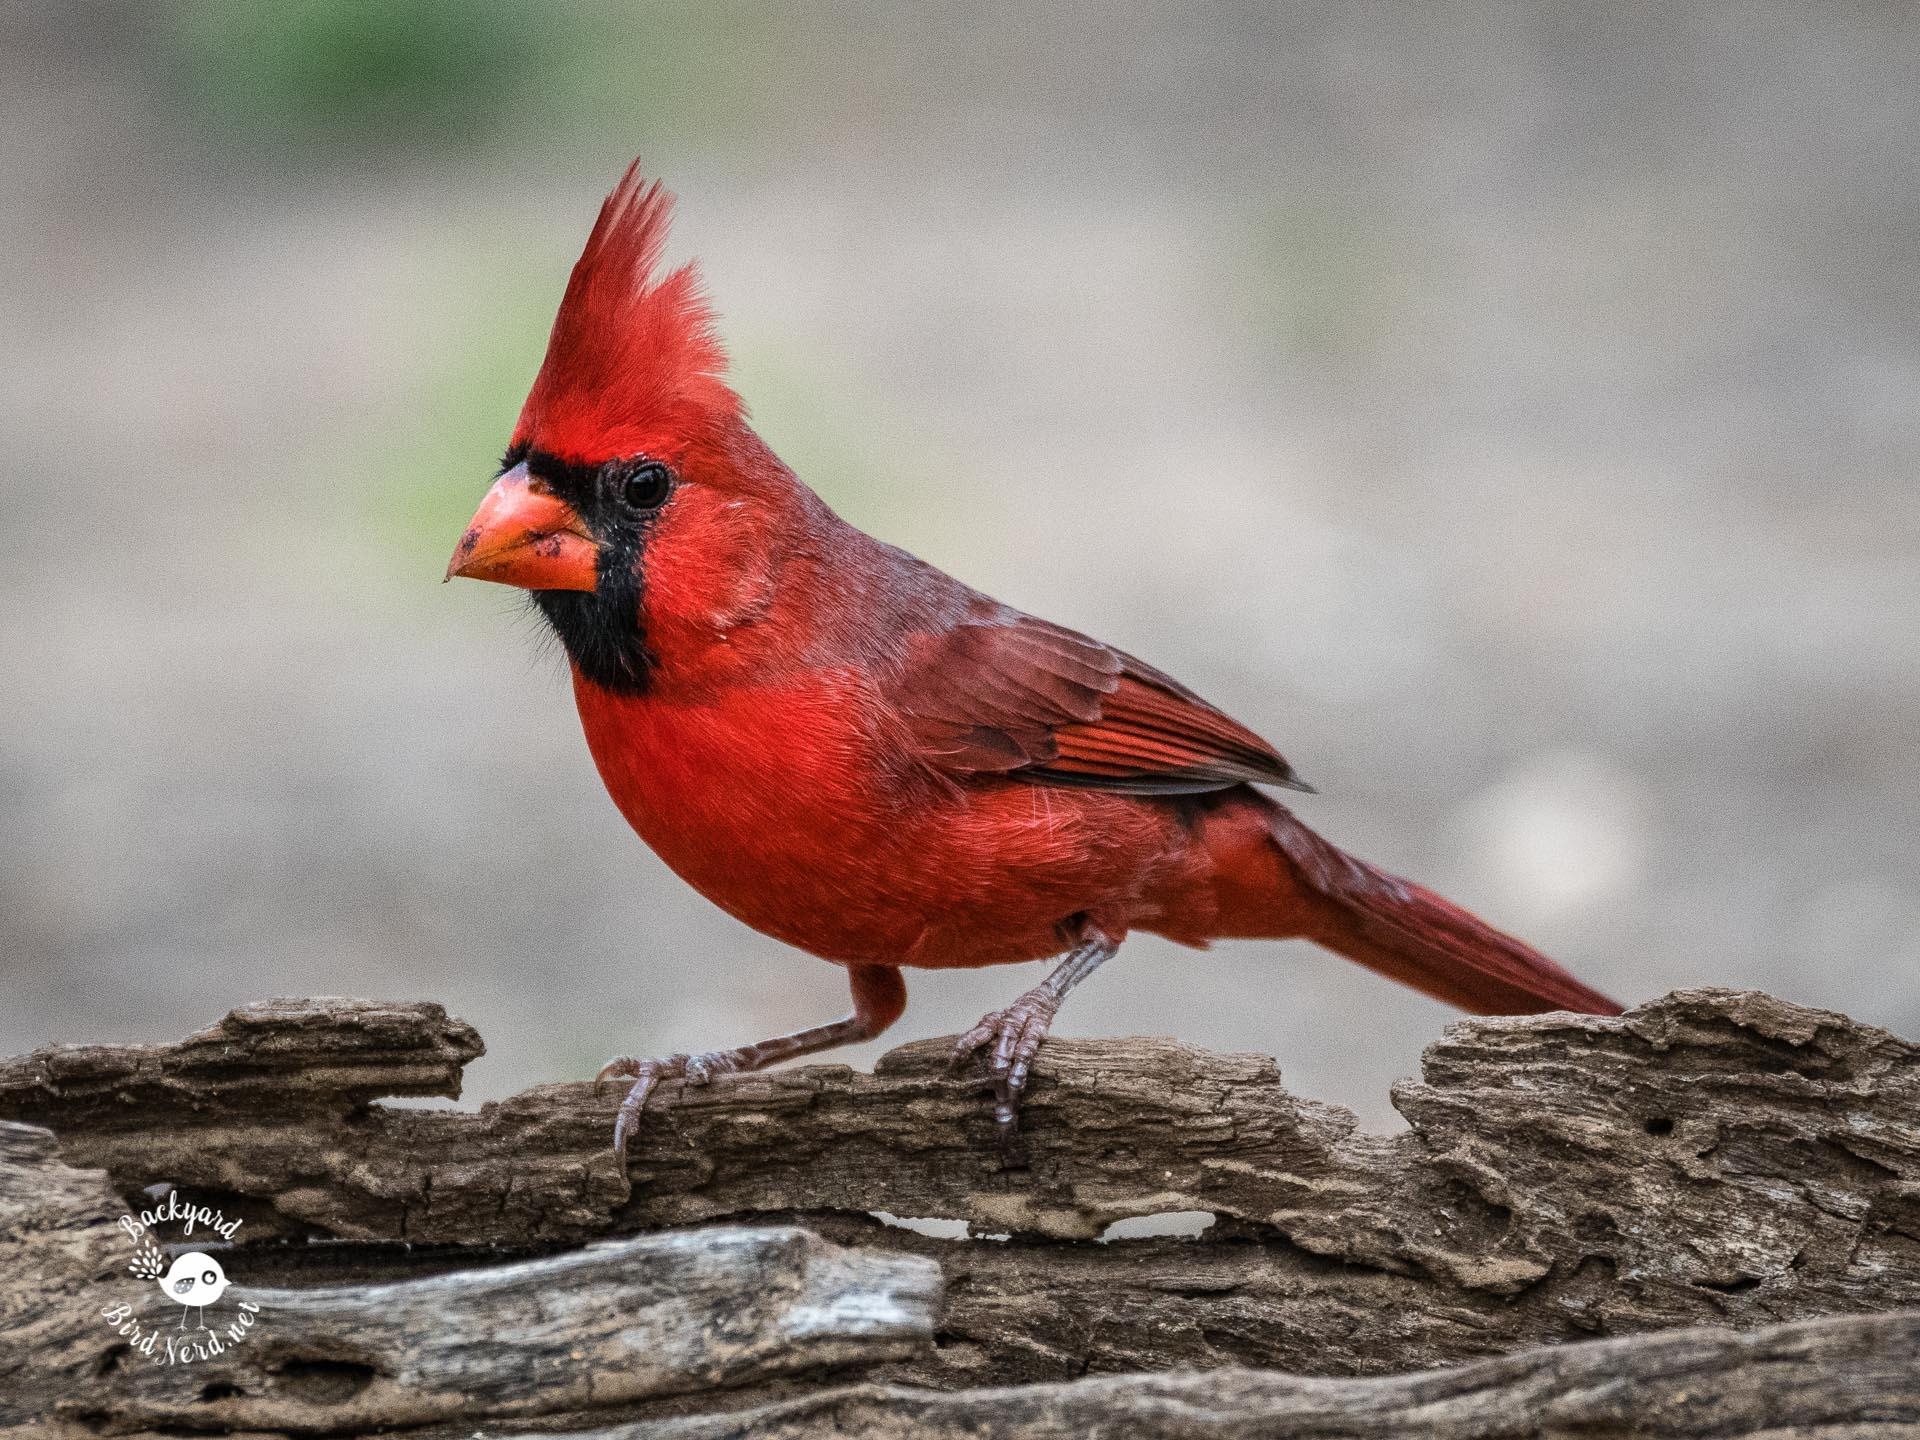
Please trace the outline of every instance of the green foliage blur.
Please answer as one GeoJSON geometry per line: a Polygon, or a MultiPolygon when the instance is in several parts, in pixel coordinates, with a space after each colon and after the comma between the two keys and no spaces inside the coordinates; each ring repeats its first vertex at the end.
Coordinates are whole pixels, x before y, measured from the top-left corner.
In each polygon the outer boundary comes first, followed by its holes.
{"type": "MultiPolygon", "coordinates": [[[[552,159],[563,174],[603,151],[611,168],[638,151],[664,170],[681,150],[756,150],[775,71],[793,66],[798,38],[780,8],[737,4],[415,0],[190,0],[167,12],[154,46],[171,95],[211,149],[226,148],[250,165],[350,172],[372,152],[417,154],[425,165],[492,164],[500,152],[552,159]]],[[[399,549],[405,572],[438,562],[486,484],[538,362],[565,277],[548,248],[535,253],[508,233],[474,234],[423,282],[419,304],[448,325],[391,411],[304,460],[317,474],[360,474],[363,515],[399,549]]],[[[837,499],[871,500],[865,518],[877,522],[907,477],[895,457],[916,447],[890,431],[855,378],[832,377],[818,355],[790,355],[730,324],[735,380],[782,455],[837,499]]],[[[576,211],[559,219],[571,243],[583,238],[598,196],[583,190],[576,211]]]]}
{"type": "Polygon", "coordinates": [[[438,0],[393,5],[372,0],[305,0],[284,4],[242,0],[203,0],[180,9],[176,31],[188,96],[218,128],[280,138],[329,133],[376,132],[404,118],[406,132],[454,136],[487,122],[495,94],[483,77],[513,75],[525,67],[542,72],[565,46],[566,36],[531,7],[438,0]]]}
{"type": "MultiPolygon", "coordinates": [[[[358,452],[348,463],[359,482],[358,500],[371,523],[367,531],[384,537],[399,550],[408,571],[433,569],[459,532],[493,475],[492,463],[505,447],[520,406],[541,357],[564,275],[547,275],[497,252],[467,256],[443,281],[448,290],[434,302],[459,316],[449,343],[437,346],[419,371],[411,392],[379,423],[344,442],[358,452]]],[[[309,457],[316,471],[339,465],[338,450],[309,457]]]]}
{"type": "Polygon", "coordinates": [[[696,126],[704,137],[738,131],[754,118],[755,79],[775,53],[779,38],[773,8],[675,1],[641,4],[594,0],[542,4],[518,0],[188,0],[167,12],[155,47],[183,106],[210,134],[245,144],[305,152],[324,143],[468,147],[526,127],[530,106],[545,132],[558,138],[588,128],[644,127],[655,139],[696,126]]]}

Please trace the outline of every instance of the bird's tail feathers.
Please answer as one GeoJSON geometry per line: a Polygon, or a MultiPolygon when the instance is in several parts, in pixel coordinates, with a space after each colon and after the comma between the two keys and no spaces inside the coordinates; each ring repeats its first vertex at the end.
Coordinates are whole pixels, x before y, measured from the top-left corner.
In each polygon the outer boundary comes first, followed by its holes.
{"type": "MultiPolygon", "coordinates": [[[[1227,934],[1303,935],[1354,961],[1438,999],[1480,1014],[1523,1014],[1559,1009],[1596,1014],[1618,1014],[1622,1007],[1523,942],[1496,929],[1436,893],[1377,868],[1339,849],[1306,826],[1284,807],[1261,796],[1265,835],[1289,872],[1265,904],[1272,926],[1262,930],[1258,914],[1229,915],[1227,934]]],[[[1232,885],[1230,908],[1243,913],[1259,901],[1251,886],[1232,885]]]]}

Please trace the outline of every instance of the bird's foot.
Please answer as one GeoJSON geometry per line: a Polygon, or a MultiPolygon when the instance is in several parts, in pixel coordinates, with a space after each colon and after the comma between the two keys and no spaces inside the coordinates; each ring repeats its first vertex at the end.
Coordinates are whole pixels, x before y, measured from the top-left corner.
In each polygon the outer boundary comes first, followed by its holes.
{"type": "Polygon", "coordinates": [[[680,1078],[691,1084],[706,1086],[716,1076],[748,1068],[749,1057],[742,1050],[721,1050],[692,1054],[681,1054],[645,1059],[623,1056],[608,1061],[595,1076],[594,1083],[596,1093],[609,1078],[629,1079],[632,1083],[617,1113],[614,1134],[614,1149],[621,1166],[625,1166],[628,1140],[651,1093],[661,1080],[680,1078]]]}
{"type": "Polygon", "coordinates": [[[989,1014],[958,1039],[949,1069],[956,1072],[974,1056],[984,1051],[997,1100],[993,1112],[1003,1161],[1014,1154],[1020,1106],[1034,1058],[1059,1008],[1060,997],[1043,984],[1023,994],[1009,1007],[989,1014]]]}

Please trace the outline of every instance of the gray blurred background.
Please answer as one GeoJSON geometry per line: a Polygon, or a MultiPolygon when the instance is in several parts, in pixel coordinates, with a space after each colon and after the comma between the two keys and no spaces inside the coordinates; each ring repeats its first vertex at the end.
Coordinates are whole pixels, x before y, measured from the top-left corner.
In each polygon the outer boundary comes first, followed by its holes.
{"type": "MultiPolygon", "coordinates": [[[[1095,633],[1171,670],[1276,742],[1322,792],[1297,808],[1338,842],[1451,893],[1631,1002],[1686,984],[1757,986],[1920,1035],[1920,12],[1905,4],[954,6],[478,5],[344,0],[93,8],[64,1],[0,9],[0,1053],[61,1041],[172,1038],[273,993],[434,997],[485,1033],[470,1098],[591,1072],[608,1054],[730,1045],[842,1013],[842,974],[743,928],[680,884],[621,823],[585,756],[560,663],[510,590],[438,581],[537,365],[554,305],[601,195],[636,152],[682,196],[675,255],[702,257],[742,388],[766,437],[845,516],[1018,605],[1095,633]]],[[[1235,943],[1197,954],[1143,936],[1064,1009],[1061,1033],[1153,1032],[1277,1055],[1292,1086],[1395,1124],[1385,1096],[1450,1012],[1304,945],[1235,943]]],[[[882,1044],[959,1029],[1038,978],[1024,967],[912,978],[908,1017],[882,1044]]]]}

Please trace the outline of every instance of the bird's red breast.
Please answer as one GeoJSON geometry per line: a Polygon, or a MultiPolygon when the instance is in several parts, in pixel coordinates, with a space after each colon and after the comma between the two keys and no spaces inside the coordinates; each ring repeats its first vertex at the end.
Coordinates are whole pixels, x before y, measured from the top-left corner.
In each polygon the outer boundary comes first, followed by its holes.
{"type": "Polygon", "coordinates": [[[1060,949],[1060,921],[1092,909],[1111,914],[1120,932],[1163,911],[1165,883],[1192,865],[1186,829],[1175,810],[1100,790],[1039,787],[1003,780],[964,781],[931,768],[916,748],[911,727],[864,664],[850,662],[691,695],[664,683],[656,694],[621,696],[576,676],[575,690],[587,742],[608,791],[640,836],[687,882],[744,922],[816,954],[839,962],[963,966],[1041,958],[1060,949]]]}

